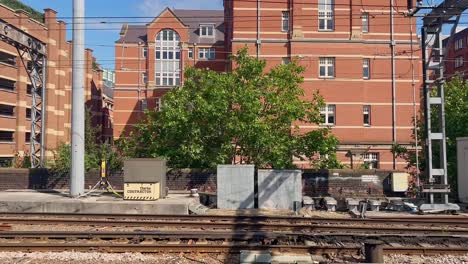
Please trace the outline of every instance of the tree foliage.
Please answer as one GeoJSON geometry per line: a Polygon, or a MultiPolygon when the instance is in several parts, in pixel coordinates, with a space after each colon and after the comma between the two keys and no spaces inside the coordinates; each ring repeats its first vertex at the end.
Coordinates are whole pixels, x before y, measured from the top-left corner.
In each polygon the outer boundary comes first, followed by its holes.
{"type": "MultiPolygon", "coordinates": [[[[99,168],[103,159],[107,161],[107,168],[111,171],[120,170],[124,164],[121,156],[114,147],[107,143],[100,142],[99,134],[100,126],[93,126],[91,114],[87,109],[85,119],[85,169],[86,171],[99,168]]],[[[71,160],[71,145],[69,144],[61,143],[54,153],[54,160],[52,168],[59,172],[66,173],[70,172],[71,160]]]]}
{"type": "Polygon", "coordinates": [[[164,106],[161,111],[153,110],[147,112],[146,119],[137,125],[126,143],[120,146],[132,157],[166,157],[171,167],[213,168],[218,164],[244,163],[256,165],[261,168],[293,168],[293,157],[303,160],[309,157],[317,167],[331,166],[335,167],[340,166],[335,155],[337,140],[331,133],[329,128],[321,128],[305,133],[299,131],[298,124],[320,124],[321,120],[319,109],[324,103],[318,92],[304,101],[304,92],[300,85],[303,81],[304,68],[294,61],[289,64],[276,66],[267,71],[266,62],[252,58],[247,53],[247,49],[243,49],[232,58],[237,67],[229,73],[219,73],[205,69],[188,68],[185,73],[185,81],[184,85],[169,92],[163,98],[164,106]]]}
{"type": "MultiPolygon", "coordinates": [[[[445,117],[446,125],[447,147],[447,161],[449,181],[455,187],[457,180],[457,150],[456,152],[457,144],[456,139],[459,137],[464,137],[468,136],[468,83],[459,77],[453,78],[445,85],[445,117]]],[[[415,153],[399,146],[394,147],[394,149],[399,156],[405,158],[408,162],[408,167],[414,167],[416,164],[415,153]]],[[[425,129],[423,121],[419,120],[417,121],[418,127],[419,145],[423,147],[426,145],[424,133],[425,129]]],[[[439,117],[436,111],[433,110],[431,116],[433,129],[438,130],[439,117]]],[[[423,148],[419,161],[421,171],[426,171],[426,166],[425,149],[423,148]]],[[[439,150],[437,145],[435,145],[433,151],[433,158],[434,164],[438,164],[440,159],[439,150]]]]}

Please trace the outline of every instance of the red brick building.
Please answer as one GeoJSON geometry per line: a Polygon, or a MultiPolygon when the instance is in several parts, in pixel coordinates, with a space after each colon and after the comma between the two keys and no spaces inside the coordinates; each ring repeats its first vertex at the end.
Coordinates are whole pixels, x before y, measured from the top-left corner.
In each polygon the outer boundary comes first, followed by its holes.
{"type": "MultiPolygon", "coordinates": [[[[338,157],[346,164],[355,168],[365,163],[369,166],[385,169],[392,168],[394,163],[392,152],[394,128],[396,143],[410,147],[412,141],[414,113],[419,110],[420,68],[420,54],[417,35],[409,33],[417,27],[400,11],[406,11],[407,0],[395,0],[396,11],[394,16],[395,58],[395,107],[392,100],[390,13],[389,2],[374,0],[351,1],[345,0],[319,0],[315,1],[295,0],[261,1],[224,0],[224,11],[165,10],[147,26],[124,26],[116,46],[116,88],[115,105],[116,111],[114,137],[120,137],[124,131],[136,123],[143,109],[157,107],[161,95],[168,89],[183,82],[183,68],[189,65],[212,68],[218,70],[230,69],[231,65],[226,60],[227,55],[247,46],[251,55],[266,60],[269,67],[295,59],[305,67],[304,82],[305,99],[311,99],[314,92],[319,90],[328,105],[321,110],[325,121],[321,126],[298,124],[303,131],[312,130],[322,126],[329,126],[340,141],[338,157]],[[158,49],[180,52],[175,73],[167,73],[174,80],[166,81],[166,73],[158,74],[160,65],[158,49]],[[176,37],[165,35],[168,30],[177,33],[176,37]],[[210,60],[210,53],[213,49],[215,53],[214,60],[210,60]],[[393,106],[396,110],[396,119],[393,123],[393,106]],[[412,54],[411,42],[415,47],[412,54]],[[167,39],[177,39],[167,43],[167,39]],[[207,39],[213,40],[206,44],[207,39]]],[[[401,168],[407,165],[403,160],[396,160],[396,167],[401,168]]],[[[298,162],[299,167],[308,167],[308,162],[298,162]]]]}
{"type": "Polygon", "coordinates": [[[451,77],[456,74],[464,78],[465,80],[468,79],[468,27],[462,30],[458,31],[452,38],[448,38],[444,40],[445,54],[445,76],[451,77]]]}
{"type": "MultiPolygon", "coordinates": [[[[72,69],[71,42],[66,40],[66,33],[67,25],[62,21],[56,20],[57,14],[53,9],[47,9],[42,13],[35,11],[34,15],[28,13],[23,10],[15,10],[5,5],[0,4],[0,19],[20,29],[45,43],[47,50],[47,66],[46,94],[47,98],[45,107],[46,115],[46,134],[45,138],[46,158],[51,159],[54,155],[53,151],[62,143],[69,143],[71,137],[70,133],[71,125],[71,79],[72,69]]],[[[0,41],[0,166],[11,166],[14,161],[15,156],[22,156],[29,153],[29,149],[31,122],[31,84],[26,71],[15,48],[4,42],[0,41]]],[[[102,73],[95,65],[91,50],[87,49],[86,54],[86,99],[88,105],[97,105],[99,100],[96,95],[100,94],[102,83],[102,73]]],[[[99,112],[99,108],[95,108],[95,115],[99,112]]]]}
{"type": "Polygon", "coordinates": [[[224,11],[186,10],[172,10],[167,8],[151,22],[144,26],[124,25],[120,34],[120,39],[116,41],[115,54],[115,92],[114,96],[115,110],[114,139],[119,137],[130,130],[133,125],[137,124],[146,109],[151,108],[158,108],[162,106],[161,96],[172,88],[182,84],[185,67],[190,66],[208,68],[218,71],[226,71],[226,57],[224,41],[224,11]]]}

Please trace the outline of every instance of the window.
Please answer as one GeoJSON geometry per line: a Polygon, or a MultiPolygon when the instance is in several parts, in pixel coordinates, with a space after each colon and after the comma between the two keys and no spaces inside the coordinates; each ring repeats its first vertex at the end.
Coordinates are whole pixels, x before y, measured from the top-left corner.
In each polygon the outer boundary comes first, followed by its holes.
{"type": "MultiPolygon", "coordinates": [[[[25,135],[25,141],[26,143],[30,143],[31,141],[31,134],[30,132],[26,132],[25,135]]],[[[41,134],[37,134],[39,135],[36,135],[35,140],[40,142],[41,138],[41,134]]]]}
{"type": "Polygon", "coordinates": [[[370,79],[370,59],[366,58],[367,59],[363,59],[363,79],[370,79]]]}
{"type": "Polygon", "coordinates": [[[455,50],[458,50],[463,48],[463,39],[461,38],[456,40],[455,41],[455,50]]]}
{"type": "Polygon", "coordinates": [[[1,62],[8,65],[12,66],[16,66],[16,56],[3,52],[0,52],[0,62],[1,62]]]}
{"type": "Polygon", "coordinates": [[[0,131],[0,142],[14,142],[14,132],[8,131],[0,131]]]}
{"type": "Polygon", "coordinates": [[[369,169],[378,169],[379,167],[379,154],[377,153],[365,153],[361,155],[363,156],[362,157],[365,167],[369,169]]]}
{"type": "Polygon", "coordinates": [[[213,37],[214,35],[214,25],[202,25],[204,24],[200,25],[200,36],[203,37],[213,37]]]}
{"type": "Polygon", "coordinates": [[[287,65],[285,64],[290,64],[291,61],[289,57],[283,57],[281,62],[283,63],[281,64],[287,65]]]}
{"type": "Polygon", "coordinates": [[[326,57],[323,57],[319,58],[319,77],[324,78],[331,78],[335,77],[335,58],[326,57]]]}
{"type": "Polygon", "coordinates": [[[362,18],[361,16],[362,22],[362,32],[365,33],[369,32],[369,14],[367,13],[362,13],[362,18]]]}
{"type": "Polygon", "coordinates": [[[13,159],[15,158],[12,157],[0,157],[0,167],[4,168],[11,167],[12,167],[13,163],[13,159]]]}
{"type": "Polygon", "coordinates": [[[282,11],[282,31],[285,32],[289,31],[289,13],[288,11],[284,11],[283,13],[282,11]]]}
{"type": "Polygon", "coordinates": [[[147,101],[146,99],[142,99],[141,101],[140,99],[140,105],[141,111],[146,111],[147,109],[147,101]]]}
{"type": "Polygon", "coordinates": [[[364,126],[370,126],[371,124],[371,107],[370,105],[367,105],[363,106],[363,122],[364,126]]]}
{"type": "Polygon", "coordinates": [[[147,84],[148,82],[147,73],[142,73],[142,80],[143,84],[147,84]]]}
{"type": "Polygon", "coordinates": [[[194,59],[193,58],[193,48],[189,48],[188,51],[188,58],[194,59]]]}
{"type": "Polygon", "coordinates": [[[156,85],[161,86],[175,86],[180,85],[180,37],[175,31],[171,30],[163,30],[157,35],[156,42],[156,77],[156,85]]]}
{"type": "Polygon", "coordinates": [[[0,78],[0,89],[12,91],[14,91],[16,87],[16,82],[11,80],[0,78]]]}
{"type": "Polygon", "coordinates": [[[143,58],[147,58],[148,54],[148,48],[146,47],[144,47],[142,51],[143,55],[142,53],[143,57],[143,58]]]}
{"type": "Polygon", "coordinates": [[[26,108],[26,119],[31,119],[32,115],[32,111],[31,108],[26,108]]]}
{"type": "Polygon", "coordinates": [[[0,104],[0,114],[1,116],[5,116],[14,117],[15,113],[15,106],[0,104]]]}
{"type": "Polygon", "coordinates": [[[462,56],[458,56],[460,57],[456,57],[455,60],[455,68],[457,68],[462,67],[464,63],[463,58],[462,56]]]}
{"type": "Polygon", "coordinates": [[[333,31],[334,29],[334,0],[319,0],[319,6],[318,10],[319,16],[319,31],[333,31]]]}
{"type": "MultiPolygon", "coordinates": [[[[26,91],[28,95],[32,95],[33,88],[32,84],[27,84],[27,88],[26,91]]],[[[39,88],[39,93],[36,95],[41,96],[42,92],[41,88],[40,90],[39,88]]]]}
{"type": "Polygon", "coordinates": [[[161,111],[162,107],[162,98],[158,97],[156,98],[155,99],[155,108],[157,111],[161,111]]]}
{"type": "Polygon", "coordinates": [[[334,105],[327,105],[323,107],[321,107],[320,111],[320,115],[323,122],[321,125],[335,125],[335,112],[336,106],[334,105]]]}
{"type": "Polygon", "coordinates": [[[215,49],[213,48],[199,48],[199,59],[215,60],[215,49]]]}

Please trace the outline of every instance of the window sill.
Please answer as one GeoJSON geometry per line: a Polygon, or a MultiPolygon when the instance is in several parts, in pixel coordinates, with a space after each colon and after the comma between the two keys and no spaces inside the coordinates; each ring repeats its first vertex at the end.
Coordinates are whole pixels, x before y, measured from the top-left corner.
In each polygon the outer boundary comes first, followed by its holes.
{"type": "Polygon", "coordinates": [[[364,128],[370,128],[372,126],[370,125],[363,125],[364,128]]]}
{"type": "Polygon", "coordinates": [[[319,124],[319,127],[327,127],[332,128],[336,126],[335,124],[319,124]]]}
{"type": "Polygon", "coordinates": [[[17,69],[18,69],[18,65],[12,65],[7,63],[1,62],[0,61],[0,65],[2,65],[17,69]]]}
{"type": "Polygon", "coordinates": [[[17,93],[15,90],[11,90],[0,88],[0,91],[6,92],[14,94],[18,94],[17,93]]]}
{"type": "Polygon", "coordinates": [[[318,32],[333,32],[336,30],[332,29],[334,30],[322,29],[318,29],[318,32]]]}
{"type": "Polygon", "coordinates": [[[335,77],[329,77],[323,76],[319,76],[319,79],[330,80],[331,79],[335,79],[335,77]]]}
{"type": "Polygon", "coordinates": [[[17,144],[13,141],[0,141],[0,144],[5,144],[12,145],[17,144]]]}
{"type": "Polygon", "coordinates": [[[0,114],[0,118],[15,119],[16,119],[16,116],[1,115],[0,114]]]}
{"type": "Polygon", "coordinates": [[[370,80],[370,78],[363,78],[363,80],[370,80]]]}

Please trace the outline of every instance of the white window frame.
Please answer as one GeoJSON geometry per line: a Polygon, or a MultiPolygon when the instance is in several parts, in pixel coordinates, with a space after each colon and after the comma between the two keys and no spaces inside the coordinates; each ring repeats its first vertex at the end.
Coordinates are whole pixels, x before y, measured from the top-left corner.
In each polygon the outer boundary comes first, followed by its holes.
{"type": "Polygon", "coordinates": [[[198,55],[199,59],[204,60],[215,60],[216,56],[216,52],[215,48],[205,48],[201,47],[203,48],[198,48],[198,55]]]}
{"type": "Polygon", "coordinates": [[[319,0],[318,3],[318,30],[321,31],[333,31],[335,30],[334,15],[334,1],[336,0],[319,0]]]}
{"type": "Polygon", "coordinates": [[[459,50],[463,48],[463,38],[462,38],[455,40],[455,50],[459,50]]]}
{"type": "Polygon", "coordinates": [[[290,15],[289,11],[282,11],[281,24],[281,28],[282,32],[289,32],[290,28],[290,15]]]}
{"type": "Polygon", "coordinates": [[[291,63],[291,59],[288,57],[283,57],[281,60],[281,64],[286,65],[291,63]]]}
{"type": "Polygon", "coordinates": [[[363,61],[363,79],[367,80],[371,78],[371,72],[370,59],[368,58],[364,58],[363,61]]]}
{"type": "Polygon", "coordinates": [[[378,169],[379,167],[379,153],[362,153],[361,156],[364,164],[369,164],[369,169],[378,169]]]}
{"type": "Polygon", "coordinates": [[[142,80],[143,84],[147,84],[148,82],[148,77],[147,73],[142,73],[142,80]]]}
{"type": "Polygon", "coordinates": [[[332,126],[336,125],[336,105],[328,105],[328,104],[320,108],[320,115],[323,119],[324,122],[319,125],[326,126],[332,126]],[[329,118],[332,117],[333,117],[333,122],[329,122],[329,118]]]}
{"type": "Polygon", "coordinates": [[[200,37],[214,37],[215,33],[215,25],[213,24],[200,24],[199,34],[200,32],[200,37]]]}
{"type": "Polygon", "coordinates": [[[463,67],[464,63],[464,59],[463,56],[459,56],[455,58],[455,68],[458,68],[463,67]]]}
{"type": "Polygon", "coordinates": [[[147,58],[148,54],[148,47],[143,47],[142,52],[142,54],[143,58],[147,58]]]}
{"type": "Polygon", "coordinates": [[[336,70],[335,61],[336,61],[334,57],[319,57],[319,77],[322,78],[335,78],[336,74],[336,70]],[[334,73],[330,74],[330,67],[332,67],[334,73]],[[322,74],[322,67],[324,70],[324,74],[322,74]]]}
{"type": "Polygon", "coordinates": [[[364,33],[368,33],[369,31],[369,13],[365,12],[364,13],[363,12],[361,16],[362,24],[362,32],[364,33]]]}
{"type": "Polygon", "coordinates": [[[193,56],[194,48],[190,48],[192,47],[188,48],[188,58],[193,59],[193,56]]]}
{"type": "Polygon", "coordinates": [[[162,99],[161,97],[156,97],[155,100],[155,108],[157,111],[161,111],[163,106],[162,99]]]}
{"type": "Polygon", "coordinates": [[[364,105],[363,108],[363,125],[367,127],[370,127],[371,125],[371,109],[371,105],[364,105]],[[367,123],[366,120],[366,116],[367,118],[367,123]]]}
{"type": "Polygon", "coordinates": [[[148,108],[147,99],[141,99],[140,102],[140,107],[141,111],[146,111],[148,108]]]}
{"type": "Polygon", "coordinates": [[[155,72],[156,84],[158,86],[171,87],[180,85],[181,81],[181,61],[180,38],[177,32],[173,30],[169,29],[165,29],[160,31],[156,38],[156,44],[155,42],[156,50],[155,72]]]}

